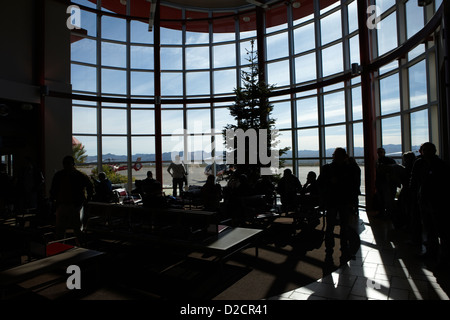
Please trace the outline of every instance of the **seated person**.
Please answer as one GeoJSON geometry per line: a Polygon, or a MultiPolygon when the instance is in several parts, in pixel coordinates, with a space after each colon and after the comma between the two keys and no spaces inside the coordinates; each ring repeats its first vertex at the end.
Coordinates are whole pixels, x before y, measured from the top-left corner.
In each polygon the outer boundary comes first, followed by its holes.
{"type": "Polygon", "coordinates": [[[286,213],[297,210],[298,200],[298,194],[300,193],[302,186],[300,180],[292,173],[291,169],[285,169],[282,177],[278,183],[277,191],[280,196],[282,207],[282,211],[286,213]]]}
{"type": "Polygon", "coordinates": [[[160,206],[164,203],[164,199],[162,191],[162,187],[161,183],[157,180],[153,178],[153,175],[151,171],[147,171],[147,178],[141,181],[139,185],[140,190],[142,194],[141,194],[143,201],[143,205],[149,207],[156,207],[160,206]]]}
{"type": "Polygon", "coordinates": [[[210,211],[218,211],[220,206],[220,202],[222,199],[222,189],[220,185],[215,182],[215,178],[213,175],[209,175],[206,182],[201,189],[201,196],[203,205],[205,210],[210,211]]]}
{"type": "Polygon", "coordinates": [[[103,202],[112,202],[114,198],[114,195],[112,189],[112,184],[110,180],[109,180],[104,172],[100,172],[98,175],[98,180],[95,181],[95,196],[94,194],[93,199],[94,201],[103,202]]]}
{"type": "Polygon", "coordinates": [[[317,181],[317,176],[315,172],[311,171],[309,171],[307,176],[307,180],[306,182],[303,186],[300,192],[300,204],[305,207],[314,207],[318,205],[319,205],[319,189],[317,181]]]}

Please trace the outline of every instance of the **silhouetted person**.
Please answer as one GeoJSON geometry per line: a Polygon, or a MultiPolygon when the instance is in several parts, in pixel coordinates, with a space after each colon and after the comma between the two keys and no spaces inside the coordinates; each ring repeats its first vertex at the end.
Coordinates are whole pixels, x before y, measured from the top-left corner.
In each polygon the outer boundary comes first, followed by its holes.
{"type": "Polygon", "coordinates": [[[350,166],[353,170],[353,172],[352,176],[354,180],[352,184],[353,185],[352,194],[353,202],[352,200],[353,206],[353,210],[352,210],[354,214],[359,215],[359,197],[361,194],[361,169],[357,163],[354,157],[348,157],[348,162],[350,166]]]}
{"type": "Polygon", "coordinates": [[[325,233],[326,259],[327,264],[331,262],[335,244],[334,235],[334,230],[336,225],[340,226],[340,236],[341,264],[354,256],[359,246],[359,237],[352,223],[353,219],[352,209],[353,205],[353,191],[355,188],[355,171],[349,163],[346,151],[342,148],[336,148],[333,154],[333,161],[322,166],[318,180],[321,196],[321,201],[323,206],[326,211],[326,229],[325,233]]]}
{"type": "Polygon", "coordinates": [[[300,192],[301,196],[300,199],[300,203],[302,207],[310,208],[319,205],[319,191],[320,193],[319,186],[317,180],[317,176],[315,172],[314,171],[310,171],[307,175],[307,179],[305,183],[302,187],[300,192]]]}
{"type": "Polygon", "coordinates": [[[421,244],[421,227],[420,214],[417,208],[417,198],[415,193],[411,189],[410,184],[412,169],[417,156],[411,151],[403,153],[402,158],[402,169],[400,173],[400,178],[402,186],[398,198],[400,210],[399,220],[397,224],[402,227],[407,227],[409,232],[411,232],[412,239],[411,240],[413,244],[421,244]]]}
{"type": "Polygon", "coordinates": [[[243,173],[236,172],[233,178],[230,182],[227,190],[228,194],[227,210],[231,217],[235,226],[239,225],[242,223],[252,215],[252,196],[254,195],[254,191],[253,187],[250,183],[247,175],[243,173]]]}
{"type": "Polygon", "coordinates": [[[450,219],[448,213],[448,197],[450,193],[449,183],[450,179],[450,172],[448,164],[436,155],[437,150],[434,144],[430,142],[427,142],[422,145],[422,156],[414,162],[411,178],[411,187],[413,191],[417,193],[418,202],[422,218],[425,234],[426,258],[437,259],[439,263],[444,263],[448,268],[450,255],[449,242],[449,225],[450,219]]]}
{"type": "Polygon", "coordinates": [[[397,182],[394,175],[394,170],[393,166],[396,165],[396,161],[392,158],[387,156],[386,155],[385,149],[380,147],[377,150],[378,159],[376,163],[376,187],[377,201],[379,209],[380,216],[385,217],[392,217],[394,209],[394,203],[397,190],[397,182]]]}
{"type": "Polygon", "coordinates": [[[201,189],[201,194],[202,202],[206,211],[218,211],[220,206],[220,202],[222,199],[222,189],[220,184],[216,183],[214,175],[209,175],[205,183],[201,189]]]}
{"type": "Polygon", "coordinates": [[[95,201],[108,203],[113,201],[114,197],[111,180],[109,180],[104,172],[100,172],[98,175],[98,179],[95,183],[95,195],[93,196],[93,200],[95,201]]]}
{"type": "Polygon", "coordinates": [[[141,190],[142,194],[141,195],[143,199],[143,205],[147,207],[158,207],[164,204],[164,198],[162,194],[162,187],[161,183],[157,180],[153,178],[153,174],[152,171],[147,171],[147,178],[141,181],[141,190]]]}
{"type": "Polygon", "coordinates": [[[181,160],[179,155],[176,155],[174,160],[169,166],[167,170],[172,177],[173,191],[173,196],[176,197],[177,195],[177,190],[179,190],[180,196],[181,196],[183,189],[183,184],[185,183],[186,179],[187,172],[186,171],[184,165],[181,160]]]}
{"type": "Polygon", "coordinates": [[[291,169],[284,169],[283,176],[278,183],[277,187],[277,191],[280,196],[280,199],[282,207],[282,211],[287,213],[291,211],[295,211],[297,207],[298,203],[298,196],[301,190],[302,185],[299,179],[294,175],[292,173],[291,169]]]}
{"type": "Polygon", "coordinates": [[[52,182],[50,192],[51,199],[55,201],[56,209],[56,238],[60,239],[64,238],[67,229],[72,229],[79,242],[81,238],[81,210],[87,201],[91,200],[94,189],[89,177],[75,168],[75,162],[73,156],[66,156],[63,160],[63,169],[55,173],[52,182]]]}

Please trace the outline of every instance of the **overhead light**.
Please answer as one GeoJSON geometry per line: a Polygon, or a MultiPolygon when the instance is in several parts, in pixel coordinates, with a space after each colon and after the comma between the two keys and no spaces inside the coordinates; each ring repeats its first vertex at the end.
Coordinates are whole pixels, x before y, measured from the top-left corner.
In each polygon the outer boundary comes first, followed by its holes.
{"type": "Polygon", "coordinates": [[[150,7],[149,22],[148,31],[151,32],[154,24],[154,20],[156,8],[156,1],[158,0],[147,0],[145,1],[150,2],[150,7]]]}
{"type": "Polygon", "coordinates": [[[244,16],[243,19],[244,22],[249,22],[250,21],[250,17],[246,16],[244,16]]]}
{"type": "Polygon", "coordinates": [[[294,1],[293,3],[292,1],[292,7],[295,8],[299,8],[301,5],[302,4],[298,1],[294,1]]]}
{"type": "Polygon", "coordinates": [[[127,0],[120,0],[120,2],[122,5],[126,5],[127,4],[127,0]]]}
{"type": "Polygon", "coordinates": [[[268,5],[255,0],[246,0],[247,2],[263,8],[266,9],[264,8],[268,8],[268,5]]]}

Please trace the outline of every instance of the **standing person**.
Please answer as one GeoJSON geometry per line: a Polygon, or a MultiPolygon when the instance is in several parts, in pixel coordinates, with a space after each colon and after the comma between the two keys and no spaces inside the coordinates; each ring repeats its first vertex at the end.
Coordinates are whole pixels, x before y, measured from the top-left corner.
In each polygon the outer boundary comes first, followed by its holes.
{"type": "Polygon", "coordinates": [[[350,166],[354,171],[352,175],[352,176],[354,180],[352,185],[354,189],[353,190],[353,213],[358,216],[359,214],[359,197],[361,194],[361,169],[357,163],[355,158],[353,157],[349,157],[348,162],[350,166]]]}
{"type": "Polygon", "coordinates": [[[75,162],[73,156],[67,156],[63,158],[63,169],[55,173],[51,184],[50,195],[51,199],[55,201],[56,209],[56,235],[57,239],[63,239],[67,229],[73,229],[78,242],[80,245],[81,237],[81,212],[87,201],[91,200],[93,194],[94,188],[92,183],[88,176],[75,168],[75,162]]]}
{"type": "Polygon", "coordinates": [[[282,207],[282,211],[287,213],[290,211],[294,211],[297,209],[298,201],[298,197],[301,191],[302,185],[299,179],[292,173],[291,169],[284,169],[283,176],[278,183],[277,187],[277,191],[280,195],[280,199],[282,207]]]}
{"type": "Polygon", "coordinates": [[[380,147],[377,151],[378,158],[376,164],[376,179],[375,184],[376,188],[377,200],[379,211],[381,217],[391,217],[394,211],[395,199],[397,188],[396,179],[394,179],[394,171],[393,166],[396,165],[396,161],[393,158],[386,156],[386,152],[384,148],[380,147]]]}
{"type": "Polygon", "coordinates": [[[450,177],[450,170],[448,164],[436,155],[437,150],[434,144],[430,142],[425,142],[421,148],[421,157],[416,160],[413,166],[410,185],[412,189],[417,195],[419,209],[421,213],[426,240],[425,245],[426,247],[425,258],[429,258],[448,267],[450,260],[449,231],[448,226],[450,219],[448,213],[448,208],[447,198],[450,192],[448,184],[450,177]]]}
{"type": "Polygon", "coordinates": [[[355,182],[357,180],[354,176],[356,172],[348,162],[348,157],[345,149],[339,147],[334,150],[332,162],[322,166],[318,180],[322,204],[326,212],[326,226],[325,237],[326,255],[325,260],[327,264],[333,261],[332,256],[335,244],[334,235],[334,229],[336,225],[340,225],[340,236],[341,264],[344,263],[355,254],[359,245],[359,237],[356,231],[352,225],[352,210],[354,198],[355,182]]]}
{"type": "Polygon", "coordinates": [[[402,155],[401,183],[402,187],[398,198],[400,209],[400,215],[401,221],[397,221],[403,226],[406,227],[411,234],[412,238],[411,240],[412,244],[421,244],[421,227],[420,216],[417,207],[417,198],[410,188],[410,183],[413,165],[416,159],[414,152],[408,151],[402,155]]]}
{"type": "Polygon", "coordinates": [[[169,166],[167,170],[172,177],[173,191],[173,196],[176,197],[177,195],[177,188],[179,191],[181,196],[183,188],[183,184],[185,183],[187,173],[183,163],[182,162],[179,155],[176,155],[174,160],[169,166]]]}

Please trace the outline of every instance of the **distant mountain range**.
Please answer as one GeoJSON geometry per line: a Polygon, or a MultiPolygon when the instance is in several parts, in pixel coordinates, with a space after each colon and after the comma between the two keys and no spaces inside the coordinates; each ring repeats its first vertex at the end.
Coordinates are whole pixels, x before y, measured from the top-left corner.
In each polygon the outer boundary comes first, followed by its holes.
{"type": "MultiPolygon", "coordinates": [[[[109,153],[104,155],[103,156],[103,161],[108,162],[117,163],[122,162],[122,163],[127,161],[127,155],[118,155],[109,153]]],[[[400,157],[402,153],[400,145],[394,145],[385,145],[386,154],[393,156],[400,157]]],[[[298,157],[303,158],[318,158],[319,154],[319,150],[298,150],[298,157]]],[[[200,151],[190,152],[190,158],[192,162],[195,159],[210,159],[212,155],[208,152],[200,151]]],[[[155,161],[155,154],[133,154],[132,157],[132,161],[136,161],[140,157],[142,162],[155,161]]],[[[364,149],[360,147],[354,148],[354,157],[364,157],[364,149]]],[[[162,161],[171,161],[171,152],[166,152],[162,154],[162,161]]],[[[86,161],[88,163],[97,161],[97,156],[87,156],[86,161]]],[[[326,149],[326,156],[331,158],[334,148],[326,149]]],[[[292,151],[290,149],[282,158],[292,158],[292,151]]],[[[419,148],[419,146],[414,146],[412,151],[417,151],[419,148]]],[[[179,152],[180,156],[183,156],[183,152],[179,152]]]]}

